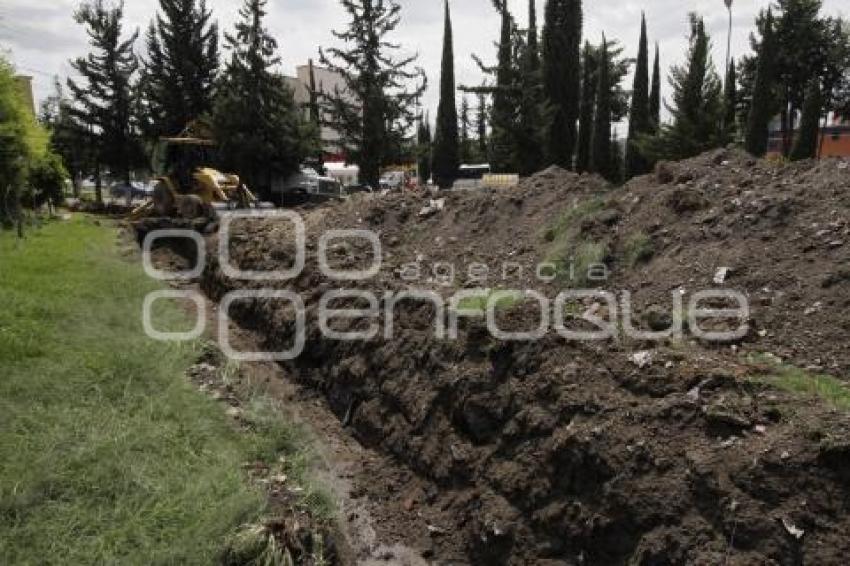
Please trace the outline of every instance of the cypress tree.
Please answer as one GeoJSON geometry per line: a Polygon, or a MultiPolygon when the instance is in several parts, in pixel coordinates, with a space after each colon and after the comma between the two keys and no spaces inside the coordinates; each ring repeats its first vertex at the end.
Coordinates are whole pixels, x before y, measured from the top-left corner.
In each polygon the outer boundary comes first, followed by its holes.
{"type": "Polygon", "coordinates": [[[471,119],[470,118],[470,106],[466,94],[462,98],[459,123],[460,123],[460,159],[462,163],[470,163],[472,159],[472,148],[470,136],[471,119]]]}
{"type": "Polygon", "coordinates": [[[768,9],[763,32],[763,38],[759,51],[756,75],[749,112],[745,142],[745,149],[754,156],[763,156],[767,150],[769,134],[769,125],[771,118],[771,108],[772,92],[776,68],[775,59],[776,47],[774,37],[774,25],[772,11],[768,9]]]}
{"type": "Polygon", "coordinates": [[[819,79],[812,80],[805,99],[799,129],[790,157],[794,161],[806,159],[814,159],[817,155],[820,130],[820,122],[823,106],[822,92],[819,79]]]}
{"type": "Polygon", "coordinates": [[[598,63],[596,104],[591,155],[591,170],[599,174],[608,180],[614,182],[616,176],[613,170],[613,160],[611,142],[612,138],[611,127],[611,92],[609,80],[609,59],[607,42],[603,34],[603,39],[598,63]]]}
{"type": "Polygon", "coordinates": [[[430,124],[427,116],[420,118],[418,126],[417,137],[418,152],[417,156],[418,172],[420,185],[425,185],[430,181],[432,172],[432,144],[430,124]]]}
{"type": "Polygon", "coordinates": [[[150,26],[146,38],[148,55],[144,63],[142,87],[147,119],[145,125],[145,135],[152,139],[176,135],[190,123],[211,112],[214,101],[214,87],[219,67],[218,26],[211,19],[211,12],[206,5],[206,0],[159,0],[160,12],[150,26]]]}
{"type": "Polygon", "coordinates": [[[488,140],[487,131],[488,111],[486,95],[483,93],[478,93],[478,101],[476,123],[477,136],[478,154],[478,159],[484,162],[488,162],[488,140]]]}
{"type": "Polygon", "coordinates": [[[139,31],[123,40],[123,4],[108,6],[101,0],[83,3],[75,13],[75,20],[86,27],[92,51],[88,56],[75,59],[70,64],[81,77],[81,82],[70,78],[67,83],[75,101],[70,113],[78,123],[86,124],[92,130],[95,159],[96,199],[102,202],[102,195],[100,174],[102,165],[107,166],[114,175],[120,175],[125,182],[129,183],[131,169],[143,160],[135,108],[133,81],[140,65],[132,49],[139,31]]]}
{"type": "Polygon", "coordinates": [[[720,124],[723,115],[722,84],[714,68],[710,54],[711,42],[706,32],[703,19],[691,13],[691,35],[687,63],[683,66],[674,66],[671,72],[671,84],[674,90],[672,107],[673,121],[671,125],[661,127],[659,135],[655,137],[644,137],[637,142],[646,155],[653,159],[683,159],[697,155],[718,145],[721,138],[720,124]]]}
{"type": "Polygon", "coordinates": [[[294,100],[293,93],[274,69],[281,61],[277,53],[277,43],[265,26],[267,0],[246,0],[239,12],[240,18],[236,25],[234,34],[225,34],[227,48],[231,56],[224,73],[213,117],[213,124],[224,167],[235,171],[255,190],[267,197],[274,179],[283,178],[298,170],[303,158],[310,154],[308,127],[294,100]]]}
{"type": "Polygon", "coordinates": [[[657,133],[661,123],[661,83],[660,56],[658,44],[656,42],[655,51],[655,55],[649,104],[650,106],[650,115],[653,125],[653,133],[657,133]]]}
{"type": "Polygon", "coordinates": [[[541,114],[542,100],[539,47],[538,48],[535,0],[529,0],[529,28],[521,59],[521,89],[519,109],[519,120],[516,145],[517,149],[516,161],[518,172],[522,175],[529,175],[541,169],[542,159],[540,148],[543,140],[541,133],[544,129],[543,119],[541,114]]]}
{"type": "Polygon", "coordinates": [[[501,29],[498,53],[498,61],[496,73],[496,86],[493,92],[493,103],[491,117],[491,132],[489,142],[489,153],[492,172],[501,173],[511,172],[514,164],[515,144],[516,110],[513,90],[515,85],[513,61],[514,49],[512,34],[512,20],[507,8],[507,0],[496,0],[501,16],[501,29]]]}
{"type": "Polygon", "coordinates": [[[416,60],[416,56],[399,58],[394,55],[401,48],[387,37],[399,26],[401,8],[396,0],[339,0],[350,18],[345,30],[333,34],[344,46],[320,51],[322,64],[342,76],[346,88],[322,96],[324,109],[331,125],[341,136],[340,144],[349,161],[360,167],[360,182],[376,188],[379,184],[381,167],[390,163],[407,138],[418,117],[416,106],[426,87],[424,70],[412,67],[416,60]],[[410,85],[407,89],[399,85],[410,85]]]}
{"type": "Polygon", "coordinates": [[[596,61],[591,44],[586,41],[583,54],[583,70],[582,74],[581,99],[576,167],[577,172],[582,173],[589,171],[591,167],[591,146],[593,135],[594,115],[597,81],[596,74],[597,70],[596,61]]]}
{"type": "Polygon", "coordinates": [[[737,124],[736,120],[737,112],[737,79],[736,64],[734,58],[731,58],[729,68],[724,87],[724,131],[723,133],[724,141],[729,142],[734,141],[737,136],[737,124]]]}
{"type": "Polygon", "coordinates": [[[636,143],[639,137],[651,133],[653,128],[653,121],[650,114],[649,91],[649,79],[647,33],[645,16],[642,14],[639,46],[633,88],[628,138],[626,146],[625,173],[626,180],[649,172],[649,161],[644,157],[636,143]]]}
{"type": "Polygon", "coordinates": [[[546,134],[546,155],[549,162],[572,170],[577,134],[577,121],[579,117],[581,69],[581,44],[583,20],[581,0],[547,0],[545,12],[545,25],[543,35],[543,82],[545,97],[551,112],[550,126],[546,134]]]}
{"type": "Polygon", "coordinates": [[[436,130],[433,151],[433,172],[436,184],[441,188],[450,188],[456,179],[459,163],[458,117],[455,96],[455,83],[452,28],[449,4],[446,0],[445,8],[444,38],[441,70],[440,99],[438,110],[436,130]]]}

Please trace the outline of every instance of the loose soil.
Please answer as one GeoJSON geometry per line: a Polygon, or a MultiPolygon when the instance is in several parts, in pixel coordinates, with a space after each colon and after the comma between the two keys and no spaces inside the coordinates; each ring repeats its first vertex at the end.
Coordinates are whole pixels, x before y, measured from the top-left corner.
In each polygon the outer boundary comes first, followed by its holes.
{"type": "MultiPolygon", "coordinates": [[[[382,458],[366,461],[351,477],[354,497],[369,502],[378,539],[416,549],[423,559],[440,564],[843,564],[850,549],[850,415],[817,399],[787,393],[766,385],[773,369],[750,355],[764,352],[796,365],[844,377],[850,365],[846,336],[850,301],[850,162],[833,160],[784,166],[754,160],[731,149],[675,164],[661,163],[656,172],[614,190],[597,178],[552,169],[525,180],[516,189],[442,194],[410,193],[359,199],[306,211],[307,263],[300,277],[275,286],[300,293],[307,309],[307,341],[302,357],[280,365],[285,374],[330,409],[360,445],[382,458]],[[499,342],[476,320],[462,320],[458,340],[439,340],[433,335],[434,306],[408,300],[396,306],[394,339],[339,343],[321,336],[317,307],[325,291],[337,288],[316,267],[317,241],[324,230],[350,228],[376,231],[384,247],[382,269],[376,277],[344,287],[375,292],[429,289],[447,296],[462,288],[534,289],[550,297],[579,283],[566,268],[602,262],[611,271],[604,288],[633,292],[636,318],[652,328],[670,316],[670,293],[723,287],[743,292],[752,304],[749,334],[732,344],[705,344],[689,339],[647,344],[623,339],[589,343],[570,342],[553,333],[535,342],[499,342]],[[555,261],[561,276],[546,283],[535,278],[536,264],[555,261]],[[472,264],[489,265],[491,276],[483,281],[469,275],[472,264]],[[422,265],[422,277],[414,283],[406,275],[412,262],[422,265]],[[443,261],[458,267],[455,278],[440,277],[443,261]]],[[[269,270],[287,268],[295,258],[291,227],[282,219],[234,222],[229,252],[243,269],[269,270]]],[[[234,303],[232,315],[270,350],[291,347],[295,313],[279,301],[259,300],[234,303]]],[[[371,263],[370,244],[351,239],[330,244],[331,262],[347,270],[371,263]]],[[[214,301],[231,291],[269,286],[227,279],[212,257],[199,284],[214,301]]],[[[499,320],[505,330],[533,328],[540,317],[534,304],[522,303],[500,310],[499,320]]],[[[365,320],[334,322],[338,330],[364,329],[365,320]]],[[[217,235],[209,236],[208,248],[216,250],[217,235]]],[[[582,309],[601,310],[589,299],[582,309]]]]}

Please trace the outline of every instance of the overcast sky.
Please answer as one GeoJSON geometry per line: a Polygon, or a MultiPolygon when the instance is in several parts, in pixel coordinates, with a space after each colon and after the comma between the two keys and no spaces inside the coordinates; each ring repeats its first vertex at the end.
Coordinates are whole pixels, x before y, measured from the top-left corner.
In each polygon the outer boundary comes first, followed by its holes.
{"type": "MultiPolygon", "coordinates": [[[[641,10],[646,11],[650,41],[660,44],[665,97],[669,92],[666,77],[668,66],[681,62],[686,52],[687,12],[696,11],[704,16],[714,42],[714,58],[720,72],[725,63],[727,15],[723,0],[594,0],[585,2],[585,37],[597,43],[603,32],[621,42],[632,57],[636,54],[641,10]]],[[[67,59],[87,53],[86,34],[72,19],[72,13],[79,0],[0,0],[0,49],[9,52],[20,73],[34,76],[37,99],[41,99],[52,91],[53,75],[65,77],[72,72],[67,59]]],[[[335,42],[330,30],[342,28],[346,15],[338,0],[269,0],[268,26],[279,41],[284,73],[293,73],[294,67],[318,56],[318,48],[335,42]]],[[[459,84],[478,84],[483,78],[470,56],[474,53],[491,62],[495,59],[494,41],[498,40],[499,20],[490,0],[453,0],[451,6],[454,25],[457,80],[459,84]]],[[[429,75],[430,88],[424,103],[435,115],[441,53],[443,0],[402,0],[402,22],[394,37],[408,52],[419,52],[421,64],[429,75]]],[[[748,37],[758,10],[768,4],[770,0],[734,0],[733,55],[740,55],[748,51],[748,37]]],[[[158,0],[127,0],[126,5],[126,30],[144,29],[158,7],[158,0]]],[[[240,0],[207,0],[222,28],[229,29],[237,17],[240,0]]],[[[511,8],[522,26],[527,22],[528,0],[508,0],[511,8]]],[[[825,13],[840,14],[842,5],[848,11],[847,0],[824,0],[825,13]]],[[[542,22],[545,0],[537,0],[538,18],[542,22]]],[[[136,51],[144,51],[141,40],[136,51]]],[[[626,87],[631,88],[631,77],[626,87]]]]}

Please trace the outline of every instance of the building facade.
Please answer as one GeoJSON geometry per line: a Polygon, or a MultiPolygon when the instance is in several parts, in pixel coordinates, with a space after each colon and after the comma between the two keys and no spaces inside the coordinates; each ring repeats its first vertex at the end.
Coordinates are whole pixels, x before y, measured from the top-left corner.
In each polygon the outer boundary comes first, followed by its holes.
{"type": "MultiPolygon", "coordinates": [[[[820,158],[839,157],[850,157],[850,118],[829,114],[826,127],[821,127],[820,148],[820,158]]],[[[782,154],[783,139],[779,120],[771,123],[768,147],[768,155],[778,156],[782,154]]],[[[792,144],[797,132],[791,132],[790,139],[792,144]]]]}
{"type": "MultiPolygon", "coordinates": [[[[324,67],[313,65],[311,60],[309,64],[296,67],[296,77],[284,77],[286,84],[293,90],[295,101],[305,111],[305,116],[309,116],[311,99],[310,87],[311,81],[311,68],[315,82],[316,92],[329,94],[339,91],[346,91],[345,81],[342,75],[324,67]]],[[[346,158],[341,143],[341,135],[335,130],[323,124],[321,128],[321,140],[324,152],[324,161],[329,162],[344,162],[346,158]]]]}

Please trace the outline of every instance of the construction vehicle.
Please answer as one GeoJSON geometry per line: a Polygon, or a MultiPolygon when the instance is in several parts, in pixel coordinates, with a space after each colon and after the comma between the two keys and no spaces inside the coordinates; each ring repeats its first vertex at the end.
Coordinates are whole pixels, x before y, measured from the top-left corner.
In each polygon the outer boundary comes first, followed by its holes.
{"type": "Polygon", "coordinates": [[[152,200],[131,212],[131,220],[150,216],[188,218],[215,218],[217,207],[236,208],[249,208],[257,204],[258,200],[237,175],[220,172],[209,165],[215,161],[214,156],[216,144],[202,126],[195,123],[190,125],[176,137],[160,138],[160,151],[164,151],[164,174],[154,180],[155,186],[152,200]]]}

